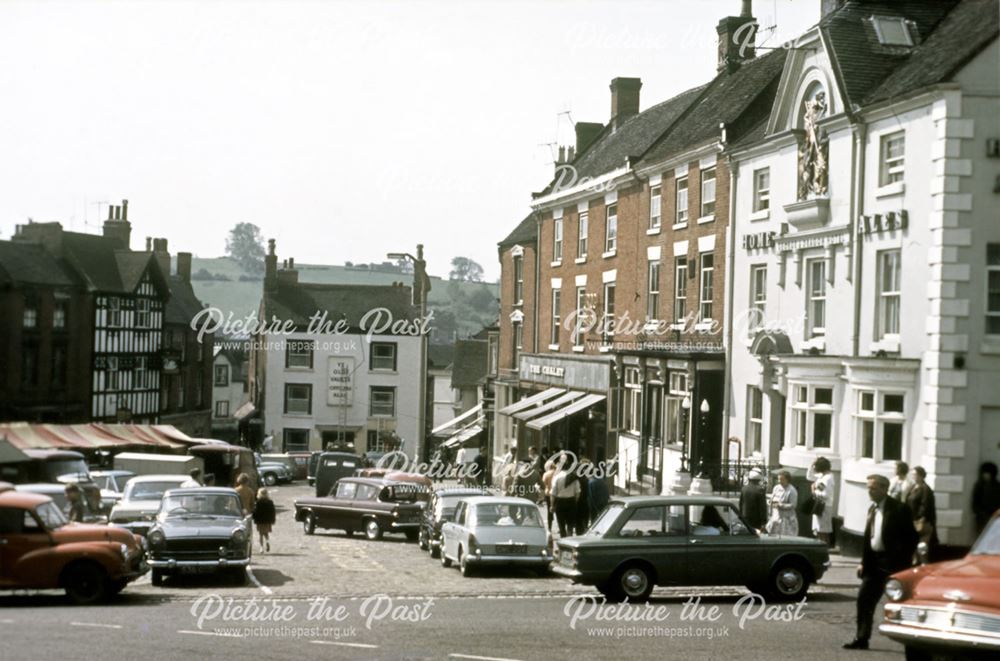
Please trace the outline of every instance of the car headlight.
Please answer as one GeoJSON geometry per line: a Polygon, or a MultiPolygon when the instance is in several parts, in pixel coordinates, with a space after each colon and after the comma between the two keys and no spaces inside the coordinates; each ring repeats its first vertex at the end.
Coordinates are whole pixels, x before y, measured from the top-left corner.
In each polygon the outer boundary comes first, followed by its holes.
{"type": "Polygon", "coordinates": [[[126,544],[122,543],[119,549],[121,554],[124,559],[128,556],[128,547],[126,544]]]}
{"type": "Polygon", "coordinates": [[[147,538],[149,545],[153,548],[161,546],[165,543],[165,536],[163,532],[159,530],[155,530],[149,534],[147,538]]]}
{"type": "Polygon", "coordinates": [[[885,589],[885,595],[892,601],[899,601],[903,599],[905,595],[905,590],[903,584],[899,581],[895,579],[890,579],[887,583],[885,589]]]}
{"type": "Polygon", "coordinates": [[[236,546],[240,546],[246,542],[246,533],[242,529],[238,529],[233,532],[231,539],[232,545],[236,546]]]}

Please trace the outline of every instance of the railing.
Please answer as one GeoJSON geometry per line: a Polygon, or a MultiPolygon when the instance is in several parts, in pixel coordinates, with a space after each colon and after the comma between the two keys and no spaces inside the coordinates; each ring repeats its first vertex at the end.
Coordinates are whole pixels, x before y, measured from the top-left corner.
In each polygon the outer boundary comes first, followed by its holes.
{"type": "Polygon", "coordinates": [[[776,473],[780,470],[782,466],[768,466],[760,460],[748,459],[712,463],[706,462],[699,463],[692,468],[692,476],[710,479],[714,493],[721,495],[739,495],[741,490],[748,482],[749,473],[755,469],[762,474],[762,486],[769,491],[777,481],[776,473]]]}

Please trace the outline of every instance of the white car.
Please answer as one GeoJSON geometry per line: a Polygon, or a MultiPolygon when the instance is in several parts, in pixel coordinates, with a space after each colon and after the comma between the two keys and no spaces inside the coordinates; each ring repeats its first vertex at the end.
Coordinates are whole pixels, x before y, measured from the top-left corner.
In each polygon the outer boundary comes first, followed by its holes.
{"type": "Polygon", "coordinates": [[[161,501],[165,492],[186,486],[197,486],[189,476],[163,474],[165,475],[146,475],[134,477],[127,482],[121,499],[113,508],[109,518],[111,524],[126,528],[136,534],[145,535],[159,510],[161,501]]]}
{"type": "Polygon", "coordinates": [[[514,497],[478,496],[461,500],[456,508],[454,520],[443,523],[441,529],[441,563],[448,568],[453,562],[458,564],[464,576],[469,576],[479,567],[488,566],[527,567],[546,574],[551,559],[550,539],[538,506],[530,500],[514,497]]]}

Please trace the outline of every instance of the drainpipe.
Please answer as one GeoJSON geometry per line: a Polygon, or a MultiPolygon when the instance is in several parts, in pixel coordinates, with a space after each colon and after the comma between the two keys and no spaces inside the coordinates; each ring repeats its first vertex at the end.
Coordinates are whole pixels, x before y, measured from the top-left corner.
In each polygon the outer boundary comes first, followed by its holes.
{"type": "MultiPolygon", "coordinates": [[[[541,227],[542,223],[540,215],[536,213],[536,229],[534,269],[534,298],[532,314],[533,332],[532,349],[532,353],[538,353],[538,344],[539,330],[537,321],[538,317],[540,282],[540,245],[541,227]]],[[[515,369],[519,370],[519,366],[515,366],[515,369]]]]}
{"type": "Polygon", "coordinates": [[[732,385],[733,327],[734,292],[735,278],[734,271],[736,247],[736,215],[737,181],[739,164],[729,156],[728,161],[730,174],[729,209],[729,225],[727,235],[727,268],[725,284],[727,294],[726,298],[724,318],[726,322],[725,355],[724,390],[722,441],[724,445],[723,452],[723,461],[728,462],[729,442],[730,404],[733,400],[731,391],[732,385]]]}
{"type": "Polygon", "coordinates": [[[867,133],[867,125],[859,120],[854,126],[854,136],[853,155],[855,159],[854,170],[855,176],[852,182],[851,215],[850,221],[851,237],[849,245],[853,246],[853,271],[854,309],[852,351],[854,357],[860,357],[860,320],[862,301],[862,264],[863,244],[857,232],[858,219],[864,211],[864,191],[867,133]]]}

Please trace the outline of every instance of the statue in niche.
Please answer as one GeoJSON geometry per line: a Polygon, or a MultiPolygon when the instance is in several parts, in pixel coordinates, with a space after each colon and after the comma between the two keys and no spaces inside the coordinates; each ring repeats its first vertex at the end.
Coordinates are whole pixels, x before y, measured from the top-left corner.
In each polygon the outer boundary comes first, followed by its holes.
{"type": "Polygon", "coordinates": [[[819,120],[825,115],[827,108],[824,91],[820,91],[803,102],[804,110],[803,120],[804,138],[799,146],[798,193],[798,200],[826,196],[828,188],[828,137],[818,125],[819,120]]]}

